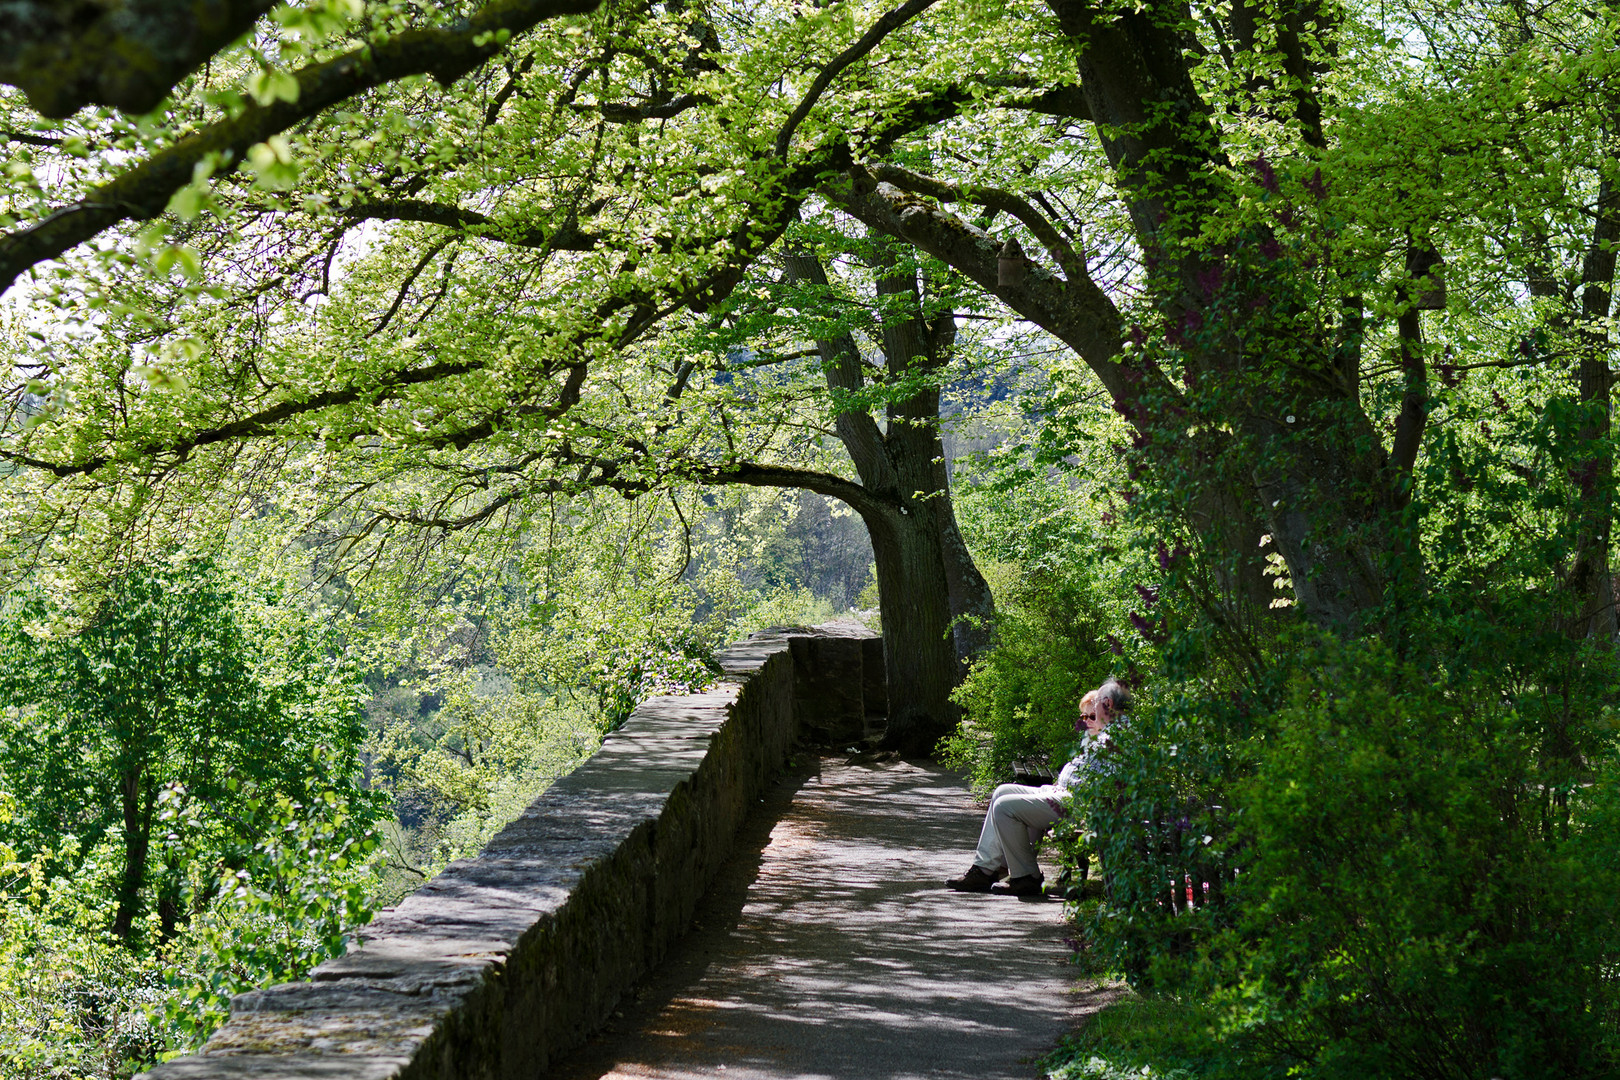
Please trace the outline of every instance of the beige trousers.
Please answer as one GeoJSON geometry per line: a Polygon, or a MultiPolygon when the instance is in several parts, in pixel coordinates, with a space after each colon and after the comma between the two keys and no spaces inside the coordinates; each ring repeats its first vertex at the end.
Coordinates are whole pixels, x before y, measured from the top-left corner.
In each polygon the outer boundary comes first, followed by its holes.
{"type": "Polygon", "coordinates": [[[1062,815],[1048,800],[1060,800],[1064,792],[1051,785],[1037,787],[1004,783],[995,790],[985,817],[975,857],[975,865],[993,876],[1005,869],[1011,878],[1039,875],[1039,870],[1034,851],[1035,844],[1062,815]]]}

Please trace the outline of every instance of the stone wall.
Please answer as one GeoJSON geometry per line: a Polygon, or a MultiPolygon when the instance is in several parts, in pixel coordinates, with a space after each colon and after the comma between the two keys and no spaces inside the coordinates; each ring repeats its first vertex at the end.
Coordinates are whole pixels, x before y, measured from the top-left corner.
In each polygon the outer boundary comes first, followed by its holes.
{"type": "Polygon", "coordinates": [[[360,947],[315,969],[310,980],[236,996],[229,1020],[197,1055],[167,1062],[145,1075],[152,1080],[262,1077],[276,1079],[538,1078],[558,1056],[582,1042],[611,1012],[623,992],[664,955],[689,924],[696,902],[729,852],[737,828],[785,759],[803,716],[818,739],[861,732],[867,724],[868,686],[882,686],[867,666],[868,640],[875,642],[881,674],[881,639],[859,627],[837,626],[764,631],[715,655],[725,677],[706,694],[653,699],[640,707],[591,759],[536,800],[474,859],[459,861],[362,930],[360,947]]]}
{"type": "Polygon", "coordinates": [[[817,744],[843,747],[880,732],[887,710],[886,684],[882,637],[858,623],[843,622],[811,627],[773,627],[750,636],[749,643],[786,642],[793,657],[793,702],[796,722],[806,739],[817,744]]]}

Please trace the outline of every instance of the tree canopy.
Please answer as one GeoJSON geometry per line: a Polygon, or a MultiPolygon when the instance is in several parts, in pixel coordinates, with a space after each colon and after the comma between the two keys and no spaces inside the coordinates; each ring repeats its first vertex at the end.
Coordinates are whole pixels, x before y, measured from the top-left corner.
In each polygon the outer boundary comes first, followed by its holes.
{"type": "MultiPolygon", "coordinates": [[[[102,108],[47,123],[14,100],[3,262],[32,313],[11,318],[17,362],[8,457],[26,470],[12,522],[73,513],[86,547],[121,541],[131,520],[229,509],[292,474],[315,478],[314,513],[346,508],[358,560],[398,526],[475,527],[534,495],[603,484],[632,494],[680,479],[803,486],[860,504],[863,488],[805,458],[806,432],[872,406],[833,378],[760,383],[738,332],[774,287],[806,278],[774,245],[815,220],[891,238],[891,272],[952,281],[956,307],[1034,322],[1082,359],[1134,430],[1134,448],[1217,558],[1233,618],[1263,618],[1258,537],[1269,534],[1288,564],[1301,611],[1331,626],[1380,622],[1395,584],[1425,568],[1405,557],[1425,450],[1506,454],[1502,468],[1537,468],[1500,439],[1449,421],[1503,371],[1570,406],[1545,447],[1572,477],[1567,585],[1601,615],[1607,527],[1581,494],[1605,487],[1607,301],[1613,266],[1609,138],[1613,11],[1570,6],[1239,4],[1218,11],[1172,5],[912,3],[893,7],[610,5],[586,12],[531,4],[380,6],[292,5],[179,83],[156,112],[128,119],[102,108]]],[[[898,297],[875,278],[862,295],[876,344],[898,297]]],[[[812,318],[792,337],[838,369],[812,318]]],[[[879,383],[881,400],[908,392],[904,370],[879,383]]],[[[833,259],[866,241],[814,240],[833,259]]]]}

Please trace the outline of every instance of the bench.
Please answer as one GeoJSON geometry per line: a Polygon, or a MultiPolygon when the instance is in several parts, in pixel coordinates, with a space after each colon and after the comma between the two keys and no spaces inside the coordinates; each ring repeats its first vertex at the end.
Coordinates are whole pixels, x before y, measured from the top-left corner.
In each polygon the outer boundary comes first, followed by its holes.
{"type": "Polygon", "coordinates": [[[1042,786],[1054,783],[1055,776],[1051,769],[1040,759],[1032,758],[1017,758],[1012,762],[1013,783],[1031,786],[1042,786]]]}

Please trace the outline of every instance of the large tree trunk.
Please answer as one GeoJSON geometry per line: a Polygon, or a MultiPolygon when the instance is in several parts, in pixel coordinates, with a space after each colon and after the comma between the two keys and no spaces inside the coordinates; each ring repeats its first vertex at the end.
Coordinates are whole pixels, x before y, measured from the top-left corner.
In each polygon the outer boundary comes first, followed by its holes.
{"type": "Polygon", "coordinates": [[[1620,188],[1606,178],[1600,186],[1593,236],[1582,269],[1581,320],[1576,332],[1580,359],[1578,396],[1586,413],[1580,434],[1582,458],[1573,469],[1578,489],[1575,528],[1575,552],[1566,584],[1571,600],[1569,635],[1613,646],[1617,630],[1615,595],[1610,569],[1614,461],[1610,446],[1613,373],[1609,365],[1611,345],[1607,322],[1612,304],[1612,284],[1616,267],[1615,244],[1620,241],[1620,188]]]}
{"type": "MultiPolygon", "coordinates": [[[[889,683],[890,711],[884,745],[909,753],[926,754],[954,727],[958,713],[949,696],[964,674],[968,660],[987,645],[994,618],[994,601],[957,528],[939,427],[939,391],[926,384],[912,395],[889,403],[884,429],[867,412],[852,410],[838,415],[835,428],[861,479],[859,487],[845,493],[828,491],[849,501],[867,524],[876,563],[889,683]]],[[[887,255],[877,264],[879,294],[890,298],[881,334],[886,367],[895,377],[938,372],[956,338],[954,313],[946,311],[927,318],[916,273],[887,255]]],[[[849,333],[818,340],[828,385],[832,390],[857,391],[865,385],[858,348],[849,333]]],[[[829,281],[818,258],[790,251],[784,263],[789,278],[825,291],[829,281]]]]}
{"type": "MultiPolygon", "coordinates": [[[[1181,7],[1153,4],[1121,9],[1082,0],[1047,0],[1065,33],[1077,44],[1083,119],[1092,121],[1130,218],[1146,271],[1143,284],[1156,309],[1144,325],[1128,327],[1072,246],[1034,206],[1006,190],[943,184],[895,165],[852,168],[827,194],[871,227],[906,240],[961,271],[1073,348],[1099,378],[1134,431],[1135,460],[1171,488],[1222,570],[1211,596],[1233,605],[1237,624],[1267,617],[1259,537],[1266,533],[1286,560],[1302,612],[1320,624],[1354,631],[1368,625],[1386,603],[1393,551],[1399,550],[1410,460],[1392,460],[1356,399],[1355,372],[1346,372],[1348,329],[1323,325],[1313,332],[1309,270],[1261,223],[1227,245],[1206,240],[1233,221],[1240,187],[1191,76],[1181,7]],[[972,202],[1015,219],[1039,240],[1063,273],[1061,279],[967,222],[923,200],[972,202]]],[[[1319,113],[1308,78],[1298,90],[1294,118],[1314,146],[1319,113]]],[[[1417,399],[1398,445],[1416,450],[1425,410],[1417,399]]],[[[1309,54],[1292,30],[1277,41],[1309,75],[1309,54]]],[[[1284,4],[1287,25],[1310,26],[1314,7],[1284,4]]]]}
{"type": "Polygon", "coordinates": [[[940,547],[952,619],[951,627],[958,664],[965,670],[970,662],[989,648],[992,643],[995,619],[995,603],[988,584],[977,567],[958,528],[947,479],[943,475],[938,482],[937,517],[940,547]]]}
{"type": "Polygon", "coordinates": [[[911,755],[929,755],[938,741],[954,727],[957,712],[949,697],[960,680],[958,659],[951,637],[951,613],[937,526],[931,513],[886,513],[866,517],[876,560],[888,685],[889,712],[883,745],[911,755]]]}

